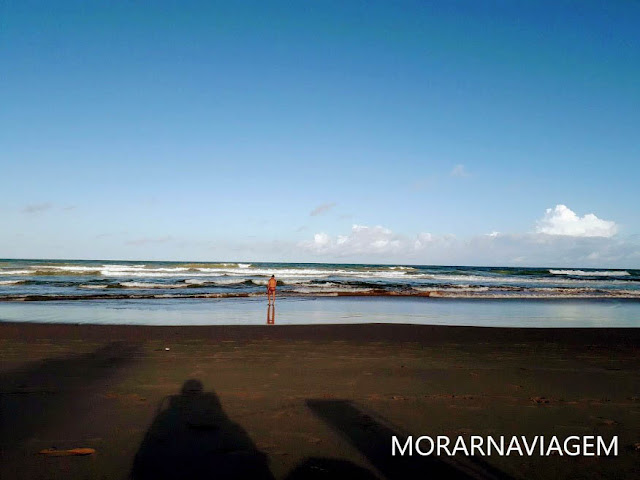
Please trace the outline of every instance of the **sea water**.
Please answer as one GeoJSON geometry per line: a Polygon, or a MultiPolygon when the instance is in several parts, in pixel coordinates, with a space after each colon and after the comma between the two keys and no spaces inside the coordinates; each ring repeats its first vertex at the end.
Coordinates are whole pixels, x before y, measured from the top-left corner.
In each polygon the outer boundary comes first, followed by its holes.
{"type": "Polygon", "coordinates": [[[275,324],[344,323],[405,323],[455,325],[542,327],[640,327],[640,271],[631,269],[520,268],[446,266],[261,263],[223,262],[167,262],[0,260],[0,321],[19,321],[172,325],[245,324],[267,323],[265,285],[272,273],[278,280],[278,298],[275,310],[275,324]]]}

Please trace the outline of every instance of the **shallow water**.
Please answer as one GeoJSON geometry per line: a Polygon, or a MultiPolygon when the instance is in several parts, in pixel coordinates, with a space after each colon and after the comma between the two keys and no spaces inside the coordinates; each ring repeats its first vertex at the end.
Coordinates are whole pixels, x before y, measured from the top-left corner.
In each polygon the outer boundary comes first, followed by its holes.
{"type": "MultiPolygon", "coordinates": [[[[582,300],[461,299],[394,297],[354,297],[300,298],[290,297],[278,299],[274,311],[275,323],[283,325],[309,324],[386,323],[499,327],[640,327],[640,302],[620,299],[582,300]]],[[[87,324],[180,325],[258,325],[267,323],[267,305],[264,298],[240,299],[101,300],[83,301],[13,302],[0,303],[0,321],[25,322],[53,322],[87,324]]]]}

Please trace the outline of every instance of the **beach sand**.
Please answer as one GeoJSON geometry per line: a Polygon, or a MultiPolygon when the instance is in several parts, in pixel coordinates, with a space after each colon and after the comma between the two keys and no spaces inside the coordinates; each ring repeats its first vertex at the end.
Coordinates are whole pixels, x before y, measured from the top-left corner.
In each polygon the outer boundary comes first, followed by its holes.
{"type": "Polygon", "coordinates": [[[1,479],[63,479],[186,478],[224,478],[224,474],[237,474],[254,478],[556,478],[640,478],[640,383],[640,329],[521,329],[368,324],[357,325],[173,327],[0,323],[0,475],[1,479]],[[416,457],[391,457],[391,436],[533,435],[585,435],[620,436],[618,457],[416,457]],[[45,448],[68,449],[82,447],[94,448],[96,453],[86,456],[56,456],[37,454],[45,448]]]}

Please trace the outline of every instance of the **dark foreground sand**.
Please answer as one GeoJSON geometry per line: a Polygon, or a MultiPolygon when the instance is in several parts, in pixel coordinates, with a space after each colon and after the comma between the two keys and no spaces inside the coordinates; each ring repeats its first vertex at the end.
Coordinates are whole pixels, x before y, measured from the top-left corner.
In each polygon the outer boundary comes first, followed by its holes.
{"type": "Polygon", "coordinates": [[[640,478],[640,453],[635,446],[640,440],[640,329],[504,329],[394,325],[160,327],[17,324],[0,323],[0,478],[95,479],[227,478],[225,474],[257,478],[640,478]],[[588,435],[619,436],[619,457],[570,457],[391,458],[391,436],[395,435],[546,435],[588,435]],[[92,447],[97,453],[86,457],[49,457],[36,453],[47,448],[92,447]]]}

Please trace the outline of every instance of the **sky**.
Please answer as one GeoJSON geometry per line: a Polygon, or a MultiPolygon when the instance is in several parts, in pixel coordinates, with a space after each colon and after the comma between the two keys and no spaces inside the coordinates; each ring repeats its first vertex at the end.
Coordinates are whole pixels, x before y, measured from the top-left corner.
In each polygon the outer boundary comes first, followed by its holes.
{"type": "Polygon", "coordinates": [[[640,34],[640,2],[627,1],[299,1],[193,1],[115,2],[0,0],[0,258],[32,258],[332,262],[640,268],[640,34]]]}

